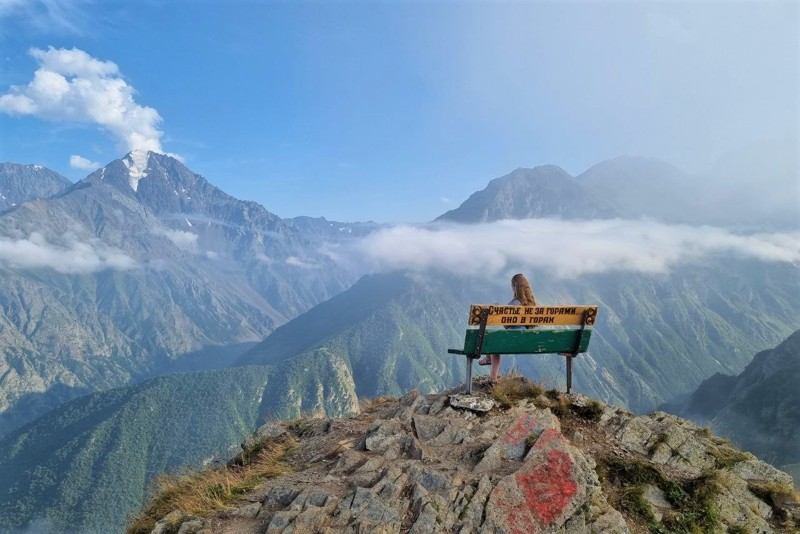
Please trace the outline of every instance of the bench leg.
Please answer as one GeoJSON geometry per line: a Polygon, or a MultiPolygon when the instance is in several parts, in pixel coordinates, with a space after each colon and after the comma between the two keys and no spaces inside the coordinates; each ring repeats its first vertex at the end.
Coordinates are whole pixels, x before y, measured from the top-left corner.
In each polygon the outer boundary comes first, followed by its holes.
{"type": "Polygon", "coordinates": [[[571,394],[572,380],[572,361],[574,356],[570,354],[566,358],[566,373],[567,383],[566,390],[567,394],[571,394]]]}
{"type": "Polygon", "coordinates": [[[471,394],[472,390],[472,371],[473,359],[467,354],[467,368],[465,388],[465,394],[471,394]]]}

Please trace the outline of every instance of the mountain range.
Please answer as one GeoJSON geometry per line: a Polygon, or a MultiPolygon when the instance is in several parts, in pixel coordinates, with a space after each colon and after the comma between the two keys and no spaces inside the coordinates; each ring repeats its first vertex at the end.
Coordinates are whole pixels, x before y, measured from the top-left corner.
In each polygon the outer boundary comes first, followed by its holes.
{"type": "Polygon", "coordinates": [[[643,218],[676,224],[723,226],[751,231],[780,229],[796,230],[800,225],[800,163],[797,139],[783,139],[774,141],[758,143],[727,154],[712,167],[695,173],[688,173],[655,158],[623,156],[599,163],[574,177],[555,165],[517,169],[502,177],[492,180],[485,189],[474,193],[456,209],[449,211],[436,219],[470,223],[507,219],[558,217],[572,219],[643,218]]]}
{"type": "MultiPolygon", "coordinates": [[[[413,388],[427,394],[458,384],[464,377],[464,360],[445,353],[462,342],[469,303],[504,300],[508,281],[430,272],[420,273],[378,273],[363,277],[326,253],[326,245],[356,240],[382,227],[374,223],[344,223],[308,218],[282,219],[257,204],[231,198],[173,158],[155,153],[132,153],[53,195],[48,193],[0,213],[0,344],[0,488],[0,515],[6,528],[16,528],[42,516],[63,528],[82,529],[117,523],[126,512],[140,505],[154,474],[224,454],[257,423],[311,413],[333,417],[357,411],[357,398],[399,395],[413,388]],[[179,440],[201,432],[203,440],[179,440]],[[92,477],[115,482],[86,484],[92,477]]],[[[598,304],[601,309],[589,353],[575,363],[576,390],[639,411],[648,411],[676,395],[688,394],[713,373],[735,374],[743,370],[754,353],[776,345],[797,329],[799,279],[795,264],[746,260],[731,255],[675,268],[664,274],[604,273],[564,279],[543,271],[532,276],[540,302],[598,304]]],[[[598,165],[575,179],[556,166],[522,169],[495,180],[440,220],[475,223],[500,219],[542,217],[590,218],[642,216],[687,223],[680,211],[645,202],[648,171],[661,183],[680,171],[664,163],[640,158],[622,158],[598,165]]],[[[563,387],[563,360],[548,356],[505,358],[503,363],[551,387],[563,387]]]]}
{"type": "MultiPolygon", "coordinates": [[[[113,162],[52,197],[21,203],[0,215],[0,237],[4,246],[0,270],[3,281],[0,293],[0,436],[76,395],[110,388],[169,371],[224,367],[249,344],[260,341],[278,325],[349,287],[355,276],[318,251],[317,244],[256,203],[231,198],[173,158],[151,152],[134,153],[113,162]]],[[[40,173],[45,181],[51,175],[42,168],[26,171],[40,173]]]]}

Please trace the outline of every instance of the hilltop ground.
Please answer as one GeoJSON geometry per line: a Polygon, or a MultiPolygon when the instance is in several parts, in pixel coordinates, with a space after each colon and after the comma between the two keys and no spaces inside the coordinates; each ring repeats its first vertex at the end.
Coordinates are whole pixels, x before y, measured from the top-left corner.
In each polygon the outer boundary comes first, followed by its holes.
{"type": "Polygon", "coordinates": [[[477,384],[471,398],[452,391],[427,396],[412,392],[399,399],[381,398],[367,403],[358,416],[333,420],[305,418],[264,425],[243,444],[244,451],[225,466],[194,473],[161,478],[161,489],[141,516],[131,524],[129,532],[228,534],[295,532],[410,533],[448,532],[521,534],[530,532],[591,533],[798,532],[800,510],[790,477],[694,424],[662,412],[641,416],[577,395],[546,391],[522,377],[508,376],[492,387],[477,384]]]}

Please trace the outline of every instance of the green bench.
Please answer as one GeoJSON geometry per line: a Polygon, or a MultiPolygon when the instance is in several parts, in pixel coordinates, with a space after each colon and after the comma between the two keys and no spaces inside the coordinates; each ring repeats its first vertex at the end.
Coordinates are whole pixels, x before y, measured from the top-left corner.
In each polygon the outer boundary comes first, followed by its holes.
{"type": "Polygon", "coordinates": [[[472,361],[485,354],[533,354],[560,353],[566,358],[567,393],[571,393],[572,381],[572,360],[580,353],[587,352],[598,309],[598,306],[529,306],[471,305],[468,324],[472,327],[466,330],[463,349],[449,349],[447,353],[467,356],[467,369],[465,392],[472,393],[472,361]],[[500,327],[523,326],[527,329],[486,329],[493,326],[500,327]]]}

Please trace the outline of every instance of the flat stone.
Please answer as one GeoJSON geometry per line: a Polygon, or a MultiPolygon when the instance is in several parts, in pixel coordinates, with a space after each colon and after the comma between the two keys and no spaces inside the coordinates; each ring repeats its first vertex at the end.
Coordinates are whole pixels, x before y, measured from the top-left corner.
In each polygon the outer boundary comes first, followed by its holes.
{"type": "Polygon", "coordinates": [[[342,473],[347,474],[362,466],[367,461],[367,457],[360,452],[347,449],[341,455],[337,463],[331,471],[332,474],[340,474],[342,473]]]}
{"type": "Polygon", "coordinates": [[[296,511],[280,511],[275,513],[264,531],[264,534],[281,534],[284,530],[288,528],[298,514],[296,511]]]}
{"type": "Polygon", "coordinates": [[[424,467],[422,468],[414,468],[410,473],[410,479],[412,483],[416,483],[420,485],[430,492],[445,492],[451,489],[452,485],[452,477],[430,467],[424,467]]]}
{"type": "Polygon", "coordinates": [[[290,526],[284,534],[291,532],[297,534],[316,532],[324,532],[324,528],[330,523],[331,518],[327,510],[320,508],[308,508],[296,516],[290,526]]]}
{"type": "Polygon", "coordinates": [[[494,408],[496,404],[494,400],[486,396],[459,394],[449,395],[450,405],[454,408],[469,410],[474,412],[483,413],[488,412],[494,408]]]}
{"type": "Polygon", "coordinates": [[[424,440],[430,440],[441,434],[444,429],[447,425],[447,421],[439,417],[418,414],[413,417],[414,428],[419,439],[424,440]]]}
{"type": "Polygon", "coordinates": [[[793,481],[791,476],[762,461],[755,458],[752,458],[736,464],[731,468],[732,472],[747,481],[757,481],[761,480],[777,482],[779,484],[792,487],[793,481]]]}
{"type": "Polygon", "coordinates": [[[289,505],[296,497],[300,492],[292,487],[285,484],[277,484],[271,488],[262,502],[265,507],[279,508],[283,508],[289,505]]]}
{"type": "Polygon", "coordinates": [[[470,437],[470,423],[462,420],[451,420],[440,434],[431,440],[430,443],[434,445],[458,445],[467,441],[470,437]]]}
{"type": "Polygon", "coordinates": [[[174,527],[184,521],[186,517],[184,513],[178,510],[174,510],[158,521],[157,521],[151,534],[162,534],[167,531],[172,531],[174,527]]]}
{"type": "Polygon", "coordinates": [[[448,405],[448,397],[444,395],[439,395],[433,402],[428,410],[428,414],[433,415],[439,415],[448,405]]]}
{"type": "Polygon", "coordinates": [[[184,521],[181,525],[177,534],[197,534],[204,526],[203,520],[198,519],[192,519],[194,520],[184,521]]]}
{"type": "Polygon", "coordinates": [[[233,511],[230,515],[237,517],[250,518],[255,518],[258,514],[262,507],[262,503],[251,503],[240,507],[233,511]]]}
{"type": "Polygon", "coordinates": [[[668,510],[674,508],[666,498],[664,492],[654,485],[648,484],[644,490],[643,497],[651,504],[651,511],[656,519],[656,520],[661,521],[663,514],[662,510],[668,510]]]}

